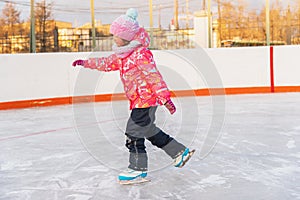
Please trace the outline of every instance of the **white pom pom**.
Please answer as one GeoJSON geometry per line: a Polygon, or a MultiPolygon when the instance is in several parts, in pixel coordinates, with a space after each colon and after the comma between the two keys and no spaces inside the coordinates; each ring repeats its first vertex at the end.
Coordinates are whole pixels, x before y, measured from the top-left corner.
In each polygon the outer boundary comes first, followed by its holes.
{"type": "Polygon", "coordinates": [[[138,16],[138,11],[136,10],[137,9],[131,8],[127,10],[126,15],[131,18],[135,20],[136,20],[136,19],[138,16]]]}

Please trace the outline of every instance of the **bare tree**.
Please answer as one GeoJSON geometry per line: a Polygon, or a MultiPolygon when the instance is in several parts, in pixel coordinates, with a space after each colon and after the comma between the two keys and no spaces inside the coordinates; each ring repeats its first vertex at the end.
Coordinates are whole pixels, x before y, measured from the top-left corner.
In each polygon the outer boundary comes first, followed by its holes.
{"type": "MultiPolygon", "coordinates": [[[[246,42],[253,42],[259,44],[263,44],[266,39],[265,7],[261,8],[260,13],[256,10],[249,10],[248,6],[245,0],[232,1],[228,0],[214,0],[217,4],[218,8],[218,26],[219,38],[222,40],[240,40],[246,42]]],[[[272,43],[287,44],[291,44],[295,39],[293,41],[293,36],[298,34],[300,37],[300,0],[298,3],[297,9],[294,11],[289,8],[285,9],[280,0],[275,0],[271,6],[270,11],[270,34],[272,43]],[[298,29],[296,28],[296,24],[298,24],[298,29]]]]}
{"type": "Polygon", "coordinates": [[[300,44],[300,1],[297,1],[295,8],[294,21],[295,19],[294,25],[295,23],[295,35],[293,39],[293,44],[300,44]]]}
{"type": "Polygon", "coordinates": [[[46,0],[42,0],[41,2],[37,2],[36,5],[35,9],[36,29],[37,34],[35,35],[37,36],[36,38],[39,43],[40,43],[41,51],[42,52],[46,52],[47,50],[47,46],[50,46],[50,41],[47,39],[52,32],[49,21],[52,20],[52,9],[53,3],[46,3],[46,0]]]}
{"type": "Polygon", "coordinates": [[[219,19],[220,25],[219,23],[220,29],[220,31],[222,35],[219,37],[223,40],[229,40],[233,38],[233,33],[232,33],[234,25],[234,14],[233,16],[234,11],[234,7],[231,1],[227,0],[220,0],[218,1],[219,7],[219,19]]]}
{"type": "Polygon", "coordinates": [[[289,44],[300,44],[300,1],[296,1],[294,5],[288,5],[285,15],[286,37],[286,43],[289,44]]]}
{"type": "Polygon", "coordinates": [[[5,29],[6,28],[2,25],[5,24],[5,20],[2,18],[0,18],[0,25],[1,23],[0,28],[0,37],[3,36],[4,36],[5,29]]]}
{"type": "Polygon", "coordinates": [[[14,33],[14,32],[18,32],[18,30],[15,30],[14,27],[16,24],[20,23],[20,11],[18,11],[13,3],[6,3],[2,11],[1,21],[1,25],[4,25],[6,30],[5,29],[6,34],[11,35],[15,34],[14,33]]]}

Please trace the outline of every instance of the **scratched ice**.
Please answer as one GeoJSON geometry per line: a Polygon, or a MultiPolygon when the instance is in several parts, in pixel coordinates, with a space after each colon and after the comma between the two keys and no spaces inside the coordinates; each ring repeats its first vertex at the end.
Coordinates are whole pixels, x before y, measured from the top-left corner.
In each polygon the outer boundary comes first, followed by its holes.
{"type": "Polygon", "coordinates": [[[124,145],[124,129],[128,115],[126,100],[112,103],[97,103],[93,105],[95,119],[91,118],[89,112],[90,104],[79,104],[75,106],[80,112],[75,114],[80,118],[84,119],[85,124],[74,120],[74,109],[71,105],[13,110],[0,111],[0,200],[41,200],[53,200],[128,199],[194,199],[251,200],[255,199],[274,200],[291,200],[300,199],[300,114],[299,93],[287,93],[285,94],[243,95],[226,96],[225,118],[220,137],[215,146],[208,156],[202,157],[200,153],[203,144],[204,134],[211,123],[212,109],[210,97],[190,97],[174,99],[179,108],[178,113],[173,116],[168,115],[164,108],[160,108],[157,113],[157,124],[179,140],[198,150],[186,167],[179,169],[172,167],[170,158],[161,151],[147,143],[147,147],[149,154],[149,177],[153,180],[145,185],[131,186],[122,186],[117,183],[118,171],[127,167],[127,151],[124,145]],[[82,137],[89,137],[89,131],[96,125],[102,134],[101,144],[92,149],[88,149],[82,137]],[[196,100],[198,106],[197,115],[191,111],[186,120],[180,120],[181,114],[184,110],[194,110],[192,101],[196,100]],[[198,126],[199,134],[194,134],[198,126]],[[200,120],[195,124],[195,118],[200,120]],[[101,151],[101,155],[96,154],[101,151]]]}

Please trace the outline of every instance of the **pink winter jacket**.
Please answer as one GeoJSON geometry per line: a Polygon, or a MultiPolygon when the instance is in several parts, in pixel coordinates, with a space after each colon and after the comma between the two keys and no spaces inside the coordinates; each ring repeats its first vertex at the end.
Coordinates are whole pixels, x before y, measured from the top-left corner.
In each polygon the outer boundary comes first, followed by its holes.
{"type": "Polygon", "coordinates": [[[129,52],[126,57],[122,58],[116,54],[113,54],[107,57],[97,58],[90,58],[84,62],[84,67],[106,72],[119,70],[121,80],[123,84],[125,93],[130,102],[130,109],[137,108],[146,108],[151,106],[162,105],[170,99],[170,93],[168,89],[166,84],[157,68],[151,52],[147,47],[149,46],[149,37],[146,31],[142,27],[134,40],[138,41],[141,44],[129,52]]]}

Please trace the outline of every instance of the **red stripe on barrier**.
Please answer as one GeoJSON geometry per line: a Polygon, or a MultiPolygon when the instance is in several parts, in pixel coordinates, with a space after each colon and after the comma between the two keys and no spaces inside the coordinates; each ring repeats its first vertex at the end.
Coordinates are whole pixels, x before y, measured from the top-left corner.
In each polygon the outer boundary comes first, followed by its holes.
{"type": "MultiPolygon", "coordinates": [[[[126,100],[125,94],[121,93],[116,94],[107,94],[95,95],[72,97],[64,97],[44,99],[38,99],[18,101],[4,102],[0,102],[0,110],[15,109],[27,108],[32,107],[40,107],[60,105],[80,103],[98,102],[102,102],[122,100],[126,100]]],[[[201,96],[225,95],[242,94],[258,94],[274,92],[290,92],[300,92],[300,86],[279,86],[275,87],[274,84],[271,84],[271,92],[269,86],[265,87],[252,87],[230,88],[214,88],[206,89],[184,90],[172,91],[171,93],[172,97],[201,96]]],[[[272,78],[272,79],[274,83],[274,78],[272,78]]]]}

